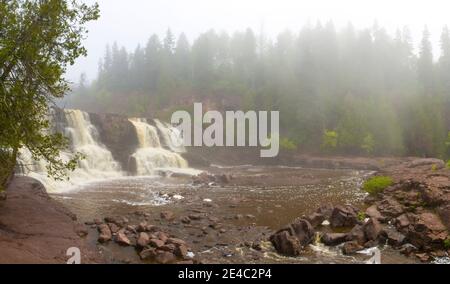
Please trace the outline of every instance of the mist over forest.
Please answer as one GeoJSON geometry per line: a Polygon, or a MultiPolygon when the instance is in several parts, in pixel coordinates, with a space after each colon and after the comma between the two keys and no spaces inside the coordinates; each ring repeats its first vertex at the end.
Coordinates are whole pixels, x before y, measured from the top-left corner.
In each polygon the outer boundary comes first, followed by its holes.
{"type": "Polygon", "coordinates": [[[449,155],[450,95],[450,35],[447,26],[442,29],[440,58],[433,58],[430,34],[425,27],[417,55],[413,50],[412,40],[408,28],[396,31],[395,36],[391,36],[380,26],[359,30],[350,25],[337,31],[332,22],[306,26],[298,33],[288,31],[280,32],[274,41],[249,29],[229,34],[212,30],[199,35],[191,44],[184,34],[176,35],[169,30],[162,38],[155,34],[151,36],[145,46],[137,46],[135,50],[129,51],[115,43],[107,48],[99,66],[98,76],[90,85],[83,74],[68,102],[68,106],[96,112],[122,113],[131,116],[156,116],[169,117],[172,112],[179,109],[191,110],[194,102],[203,102],[208,109],[229,110],[280,110],[282,147],[308,152],[343,154],[358,154],[436,156],[444,158],[449,155]]]}

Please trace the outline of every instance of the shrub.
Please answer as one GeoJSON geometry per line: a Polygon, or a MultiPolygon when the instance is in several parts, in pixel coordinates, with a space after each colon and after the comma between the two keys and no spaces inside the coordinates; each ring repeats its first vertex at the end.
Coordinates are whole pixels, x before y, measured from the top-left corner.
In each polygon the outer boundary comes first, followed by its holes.
{"type": "Polygon", "coordinates": [[[282,138],[280,141],[280,148],[286,150],[290,151],[294,151],[297,150],[297,146],[294,141],[293,141],[288,138],[282,138]]]}
{"type": "Polygon", "coordinates": [[[338,140],[338,134],[336,131],[332,131],[326,130],[325,131],[322,138],[322,149],[329,152],[333,151],[337,148],[338,140]]]}
{"type": "Polygon", "coordinates": [[[447,169],[450,169],[450,160],[448,160],[446,166],[447,169]]]}
{"type": "Polygon", "coordinates": [[[361,146],[361,147],[366,153],[367,154],[372,154],[374,150],[375,145],[375,141],[373,135],[370,133],[368,133],[365,137],[361,146]]]}
{"type": "Polygon", "coordinates": [[[446,249],[450,249],[450,237],[448,238],[444,241],[444,248],[446,249]]]}
{"type": "Polygon", "coordinates": [[[383,192],[384,190],[385,189],[393,184],[393,182],[392,178],[385,176],[377,176],[371,178],[365,182],[363,186],[363,190],[369,193],[374,195],[383,192]]]}
{"type": "Polygon", "coordinates": [[[358,215],[357,216],[359,221],[364,221],[367,217],[367,215],[363,212],[358,212],[358,215]]]}

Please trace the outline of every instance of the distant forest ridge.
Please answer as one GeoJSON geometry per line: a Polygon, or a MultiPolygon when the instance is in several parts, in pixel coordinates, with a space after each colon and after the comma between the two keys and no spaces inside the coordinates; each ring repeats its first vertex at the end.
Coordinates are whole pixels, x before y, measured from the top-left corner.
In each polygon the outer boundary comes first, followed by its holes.
{"type": "Polygon", "coordinates": [[[157,35],[152,35],[145,46],[138,46],[132,53],[115,44],[106,48],[104,57],[99,65],[98,77],[88,86],[84,75],[66,105],[90,111],[119,113],[131,116],[155,116],[164,117],[179,109],[191,110],[194,102],[203,102],[209,109],[226,110],[280,110],[282,145],[285,149],[316,153],[386,155],[410,155],[449,158],[450,154],[450,33],[448,27],[443,27],[440,44],[441,52],[439,58],[433,59],[429,32],[425,27],[418,54],[414,54],[411,36],[406,28],[391,36],[382,27],[358,30],[351,25],[338,31],[331,22],[324,25],[306,26],[298,34],[287,31],[280,33],[275,40],[270,40],[262,34],[257,34],[250,29],[232,34],[218,33],[212,30],[199,35],[191,44],[185,35],[174,36],[170,30],[161,40],[157,35]]]}

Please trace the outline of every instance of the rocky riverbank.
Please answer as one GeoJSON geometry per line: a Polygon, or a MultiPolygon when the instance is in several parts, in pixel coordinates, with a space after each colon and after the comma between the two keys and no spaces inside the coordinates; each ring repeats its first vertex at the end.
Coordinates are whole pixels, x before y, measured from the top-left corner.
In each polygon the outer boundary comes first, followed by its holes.
{"type": "Polygon", "coordinates": [[[7,189],[7,198],[0,202],[0,263],[5,264],[65,264],[70,256],[65,255],[69,248],[74,247],[79,248],[81,253],[81,262],[86,263],[103,263],[105,258],[98,252],[97,247],[90,244],[87,239],[87,229],[84,225],[77,223],[76,216],[60,204],[49,197],[41,183],[33,179],[25,177],[15,177],[7,189]]]}
{"type": "Polygon", "coordinates": [[[450,254],[450,170],[445,168],[444,162],[436,159],[416,159],[385,167],[376,174],[388,175],[393,178],[394,184],[377,195],[370,195],[366,199],[367,208],[358,208],[349,205],[337,206],[323,206],[310,215],[301,217],[286,227],[278,231],[270,237],[271,242],[279,253],[290,256],[300,256],[306,246],[317,240],[328,246],[340,246],[344,254],[349,255],[353,254],[364,249],[388,245],[405,255],[418,258],[421,262],[428,262],[443,258],[448,258],[450,254]]]}

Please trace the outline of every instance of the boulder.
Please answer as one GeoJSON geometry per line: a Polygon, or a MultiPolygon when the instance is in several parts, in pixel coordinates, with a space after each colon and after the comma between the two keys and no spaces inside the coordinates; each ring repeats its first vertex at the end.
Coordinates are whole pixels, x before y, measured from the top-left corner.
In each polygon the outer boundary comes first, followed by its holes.
{"type": "Polygon", "coordinates": [[[302,247],[299,241],[296,237],[290,235],[288,231],[281,231],[276,233],[270,237],[270,240],[273,245],[278,253],[289,256],[296,256],[300,255],[302,248],[302,247]]]}
{"type": "Polygon", "coordinates": [[[176,238],[168,238],[167,241],[168,244],[172,244],[180,246],[182,245],[186,245],[186,242],[180,239],[176,238]]]}
{"type": "Polygon", "coordinates": [[[139,235],[137,242],[137,246],[143,248],[149,245],[150,239],[149,235],[147,233],[143,232],[142,231],[139,235]]]}
{"type": "Polygon", "coordinates": [[[364,234],[367,240],[371,241],[376,241],[380,235],[381,231],[382,233],[382,228],[379,222],[374,218],[370,218],[370,220],[366,223],[365,223],[363,227],[364,231],[364,234]]]}
{"type": "Polygon", "coordinates": [[[104,224],[100,224],[98,227],[98,230],[100,234],[98,240],[101,243],[105,243],[111,240],[112,238],[112,233],[108,225],[104,224]]]}
{"type": "Polygon", "coordinates": [[[334,208],[331,204],[327,204],[320,207],[316,210],[316,213],[320,214],[324,216],[326,220],[330,219],[334,208]]]}
{"type": "Polygon", "coordinates": [[[345,243],[342,249],[343,254],[347,255],[351,255],[356,253],[356,252],[364,249],[365,248],[356,241],[351,241],[345,243]]]}
{"type": "Polygon", "coordinates": [[[434,165],[436,168],[437,169],[441,169],[445,167],[445,163],[443,160],[432,158],[425,158],[421,159],[417,159],[411,162],[408,166],[409,168],[413,168],[425,166],[433,167],[434,165]]]}
{"type": "Polygon", "coordinates": [[[157,238],[165,243],[168,241],[169,237],[163,232],[156,232],[155,234],[156,238],[157,238]]]}
{"type": "Polygon", "coordinates": [[[333,210],[330,218],[330,222],[331,226],[335,228],[340,227],[351,227],[355,226],[358,222],[357,210],[350,206],[336,206],[333,210]]]}
{"type": "Polygon", "coordinates": [[[403,214],[399,216],[398,216],[393,222],[397,229],[401,230],[404,229],[408,228],[411,223],[409,219],[409,215],[411,214],[403,214]]]}
{"type": "Polygon", "coordinates": [[[364,228],[362,225],[358,224],[357,225],[353,227],[351,231],[347,234],[347,241],[355,241],[359,244],[362,245],[366,243],[367,241],[364,230],[364,228]]]}
{"type": "Polygon", "coordinates": [[[322,237],[321,239],[322,243],[323,243],[328,246],[334,246],[338,245],[347,241],[347,234],[343,233],[325,233],[322,237]]]}
{"type": "Polygon", "coordinates": [[[438,216],[432,213],[427,212],[419,215],[416,219],[412,229],[408,230],[407,236],[408,240],[415,246],[422,250],[436,249],[440,249],[444,247],[444,243],[448,236],[447,229],[438,216]]]}
{"type": "Polygon", "coordinates": [[[304,219],[298,219],[294,222],[290,226],[291,235],[295,236],[299,241],[301,245],[301,246],[305,246],[311,243],[315,235],[315,233],[314,229],[308,221],[304,219]]]}
{"type": "Polygon", "coordinates": [[[112,233],[115,234],[120,230],[120,227],[118,226],[114,223],[110,223],[106,224],[108,225],[112,233]]]}
{"type": "Polygon", "coordinates": [[[162,246],[157,250],[172,252],[173,254],[177,248],[177,246],[173,244],[166,244],[162,246]]]}
{"type": "Polygon", "coordinates": [[[314,228],[316,228],[322,224],[326,219],[325,215],[320,213],[314,212],[316,213],[314,213],[310,215],[305,218],[311,225],[314,228]]]}
{"type": "Polygon", "coordinates": [[[406,239],[405,235],[404,235],[393,228],[388,227],[383,230],[382,235],[386,240],[387,244],[395,248],[401,247],[404,243],[406,239]]]}
{"type": "Polygon", "coordinates": [[[397,201],[391,197],[387,197],[381,201],[377,208],[382,215],[389,217],[394,218],[404,213],[404,209],[402,205],[397,201]]]}
{"type": "Polygon", "coordinates": [[[131,241],[130,240],[125,233],[125,232],[126,231],[122,230],[117,233],[115,240],[118,244],[125,246],[129,246],[131,245],[131,241]]]}
{"type": "Polygon", "coordinates": [[[181,258],[186,258],[188,253],[188,248],[184,245],[179,245],[181,246],[177,246],[174,252],[176,256],[180,257],[181,258]]]}

